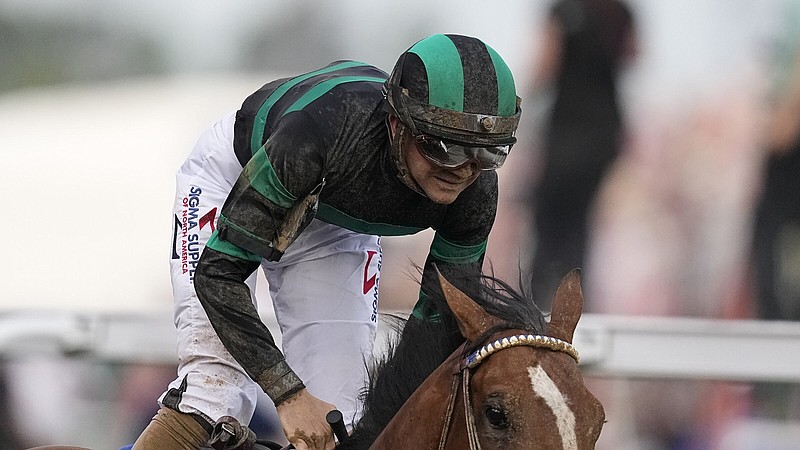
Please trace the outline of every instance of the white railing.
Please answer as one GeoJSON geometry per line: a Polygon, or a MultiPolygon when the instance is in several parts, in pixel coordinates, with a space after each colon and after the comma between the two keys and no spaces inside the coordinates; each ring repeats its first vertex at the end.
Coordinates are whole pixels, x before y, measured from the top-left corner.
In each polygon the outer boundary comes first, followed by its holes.
{"type": "MultiPolygon", "coordinates": [[[[573,342],[580,352],[585,374],[603,377],[706,379],[746,381],[800,382],[800,322],[771,322],[744,320],[733,321],[685,318],[611,316],[586,314],[582,318],[573,342]]],[[[0,356],[10,356],[46,352],[88,355],[104,360],[173,363],[175,359],[175,334],[169,313],[145,315],[95,315],[72,313],[55,314],[29,313],[0,313],[0,356]]],[[[264,317],[273,332],[276,328],[271,317],[264,317]]]]}
{"type": "Polygon", "coordinates": [[[625,317],[586,314],[582,317],[574,342],[580,352],[586,373],[599,376],[645,378],[712,379],[739,381],[800,382],[800,322],[772,322],[749,320],[718,320],[670,317],[625,317]]]}

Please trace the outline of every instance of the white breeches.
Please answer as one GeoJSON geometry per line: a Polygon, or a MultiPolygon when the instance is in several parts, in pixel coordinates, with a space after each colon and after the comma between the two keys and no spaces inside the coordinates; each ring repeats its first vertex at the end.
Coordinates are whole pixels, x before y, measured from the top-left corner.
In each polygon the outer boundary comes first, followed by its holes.
{"type": "MultiPolygon", "coordinates": [[[[359,234],[315,219],[288,249],[279,262],[262,261],[262,268],[268,281],[274,312],[282,334],[282,349],[288,363],[303,381],[311,394],[335,405],[342,411],[348,424],[358,416],[358,396],[365,383],[367,361],[371,358],[377,323],[378,293],[382,253],[379,236],[359,234]]],[[[193,274],[200,254],[215,225],[225,199],[242,169],[232,150],[233,118],[232,113],[215,124],[199,139],[192,153],[178,171],[174,213],[175,229],[172,255],[170,260],[179,356],[178,376],[159,400],[163,405],[166,396],[176,401],[179,411],[197,413],[213,421],[227,414],[248,425],[252,417],[259,388],[227,352],[216,335],[194,291],[193,274]]],[[[256,273],[247,281],[253,294],[255,290],[256,273]]]]}

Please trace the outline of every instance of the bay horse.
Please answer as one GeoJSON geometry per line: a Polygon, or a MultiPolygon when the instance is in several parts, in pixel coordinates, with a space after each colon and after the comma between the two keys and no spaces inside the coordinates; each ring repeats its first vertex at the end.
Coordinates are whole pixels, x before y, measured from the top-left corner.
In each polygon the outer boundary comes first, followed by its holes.
{"type": "MultiPolygon", "coordinates": [[[[444,301],[461,336],[443,336],[447,320],[410,320],[390,355],[372,371],[364,400],[364,412],[349,438],[337,446],[338,450],[372,449],[461,450],[586,450],[594,448],[605,420],[604,410],[600,402],[585,386],[578,365],[579,355],[571,343],[583,306],[579,269],[574,269],[562,279],[554,298],[549,323],[534,303],[497,278],[481,275],[479,281],[464,275],[458,284],[467,292],[458,289],[439,273],[439,283],[444,301]],[[444,358],[442,352],[450,352],[454,343],[457,349],[444,358]]],[[[428,297],[436,304],[436,295],[428,297]]]]}
{"type": "MultiPolygon", "coordinates": [[[[604,410],[598,399],[586,388],[578,365],[579,354],[572,344],[572,338],[582,312],[583,302],[579,268],[563,277],[554,297],[549,322],[532,301],[497,278],[480,274],[448,273],[449,280],[439,272],[437,288],[423,287],[435,311],[427,320],[394,318],[394,326],[403,333],[398,341],[390,342],[388,354],[371,368],[369,383],[363,394],[363,411],[350,436],[336,446],[336,450],[594,450],[605,420],[604,410]]],[[[254,449],[281,448],[278,444],[259,441],[254,449]]],[[[54,446],[46,449],[75,448],[54,446]]]]}

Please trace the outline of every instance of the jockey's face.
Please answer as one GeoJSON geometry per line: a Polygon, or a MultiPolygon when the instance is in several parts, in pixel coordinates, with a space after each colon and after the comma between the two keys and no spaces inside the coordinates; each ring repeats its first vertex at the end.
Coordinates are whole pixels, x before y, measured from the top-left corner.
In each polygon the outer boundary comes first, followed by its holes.
{"type": "MultiPolygon", "coordinates": [[[[480,174],[477,162],[471,161],[454,168],[447,168],[436,165],[422,155],[415,138],[403,139],[402,155],[409,172],[414,180],[429,199],[436,203],[443,204],[451,204],[461,192],[477,179],[480,174]]],[[[389,123],[394,137],[397,138],[400,132],[408,133],[410,138],[410,132],[396,116],[390,114],[389,123]]]]}

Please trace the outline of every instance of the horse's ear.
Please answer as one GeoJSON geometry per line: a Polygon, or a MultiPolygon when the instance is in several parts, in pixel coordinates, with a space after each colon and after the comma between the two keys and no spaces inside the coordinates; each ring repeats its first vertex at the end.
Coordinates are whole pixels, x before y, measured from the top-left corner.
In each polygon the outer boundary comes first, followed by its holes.
{"type": "Polygon", "coordinates": [[[501,320],[489,314],[475,302],[460,290],[450,283],[441,273],[437,267],[439,282],[448,305],[456,317],[461,334],[468,341],[475,341],[485,332],[493,326],[498,324],[501,320]]]}
{"type": "Polygon", "coordinates": [[[576,268],[563,277],[553,299],[551,317],[546,329],[546,335],[558,338],[571,343],[573,338],[573,335],[582,312],[584,300],[581,285],[581,270],[576,268]]]}

